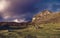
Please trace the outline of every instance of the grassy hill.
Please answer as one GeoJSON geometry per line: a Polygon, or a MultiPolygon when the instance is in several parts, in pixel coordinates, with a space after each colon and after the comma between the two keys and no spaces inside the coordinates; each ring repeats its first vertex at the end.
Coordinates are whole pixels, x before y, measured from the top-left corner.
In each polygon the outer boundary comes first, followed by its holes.
{"type": "Polygon", "coordinates": [[[32,22],[28,22],[28,23],[14,23],[12,22],[10,23],[10,22],[5,22],[5,23],[2,23],[1,21],[0,26],[2,26],[3,27],[4,26],[4,27],[7,26],[13,29],[8,29],[8,30],[0,30],[0,38],[60,38],[60,13],[53,13],[54,12],[48,11],[48,10],[43,11],[41,13],[38,13],[37,15],[34,16],[32,20],[32,22]],[[17,28],[19,28],[18,30],[17,28]],[[14,29],[13,28],[14,28],[14,29]]]}
{"type": "Polygon", "coordinates": [[[30,26],[24,29],[13,29],[15,30],[12,29],[7,31],[5,30],[0,30],[0,37],[3,38],[60,38],[60,24],[59,23],[53,24],[54,23],[50,23],[46,24],[43,24],[35,26],[32,24],[33,25],[28,25],[30,26]],[[58,26],[57,27],[57,25],[58,25],[58,26]]]}

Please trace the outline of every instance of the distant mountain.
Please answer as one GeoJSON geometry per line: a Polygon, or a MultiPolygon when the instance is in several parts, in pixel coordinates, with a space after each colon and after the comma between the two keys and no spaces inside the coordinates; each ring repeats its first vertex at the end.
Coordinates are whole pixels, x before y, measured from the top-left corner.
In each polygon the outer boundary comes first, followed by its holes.
{"type": "Polygon", "coordinates": [[[37,14],[32,18],[32,22],[37,23],[41,23],[39,24],[44,23],[60,23],[60,12],[56,12],[55,14],[54,12],[47,10],[45,10],[37,14]]]}
{"type": "Polygon", "coordinates": [[[27,27],[29,27],[27,26],[31,23],[27,22],[18,23],[14,22],[0,22],[0,30],[5,29],[23,29],[27,27]]]}

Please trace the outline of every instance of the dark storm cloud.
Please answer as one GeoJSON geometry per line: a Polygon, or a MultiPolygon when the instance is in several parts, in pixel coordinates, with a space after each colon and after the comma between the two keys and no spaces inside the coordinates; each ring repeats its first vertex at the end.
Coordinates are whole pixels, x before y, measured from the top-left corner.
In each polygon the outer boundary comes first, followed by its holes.
{"type": "MultiPolygon", "coordinates": [[[[10,21],[10,20],[14,20],[14,19],[25,19],[25,17],[32,17],[33,13],[34,13],[35,9],[34,7],[38,0],[6,0],[7,2],[5,3],[10,2],[10,6],[6,9],[3,10],[2,13],[0,13],[3,19],[2,20],[5,19],[5,20],[9,20],[10,21]]],[[[5,1],[5,0],[4,0],[5,1]]],[[[6,4],[7,5],[7,4],[6,4]]],[[[1,11],[0,12],[1,12],[1,11]]]]}
{"type": "Polygon", "coordinates": [[[38,0],[13,0],[11,2],[11,4],[10,8],[6,11],[12,12],[12,15],[16,15],[14,16],[18,15],[19,16],[24,15],[25,16],[31,13],[31,15],[33,11],[34,13],[34,6],[37,1],[38,0]]]}
{"type": "Polygon", "coordinates": [[[33,14],[31,13],[35,11],[34,8],[35,10],[34,6],[37,1],[38,0],[13,0],[11,1],[11,5],[10,8],[6,11],[13,12],[12,14],[15,15],[19,15],[29,13],[33,14]]]}

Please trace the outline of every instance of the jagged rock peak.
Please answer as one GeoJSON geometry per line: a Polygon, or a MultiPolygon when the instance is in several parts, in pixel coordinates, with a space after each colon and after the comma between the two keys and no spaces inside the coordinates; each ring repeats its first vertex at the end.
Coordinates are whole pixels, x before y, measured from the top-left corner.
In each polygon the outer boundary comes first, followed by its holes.
{"type": "Polygon", "coordinates": [[[48,12],[52,13],[52,11],[48,10],[44,10],[41,12],[45,13],[43,12],[48,12]]]}
{"type": "Polygon", "coordinates": [[[37,16],[41,16],[53,14],[53,12],[49,10],[44,10],[40,12],[33,17],[37,16]]]}
{"type": "Polygon", "coordinates": [[[43,10],[43,11],[39,13],[45,15],[53,13],[52,11],[48,10],[43,10]]]}
{"type": "Polygon", "coordinates": [[[42,10],[44,11],[40,12],[33,17],[32,20],[32,21],[39,20],[44,20],[48,18],[49,16],[53,14],[53,12],[48,10],[42,10]]]}
{"type": "Polygon", "coordinates": [[[37,24],[40,23],[38,24],[47,23],[60,23],[60,12],[52,12],[48,10],[43,10],[43,11],[37,14],[33,17],[32,22],[37,24]]]}

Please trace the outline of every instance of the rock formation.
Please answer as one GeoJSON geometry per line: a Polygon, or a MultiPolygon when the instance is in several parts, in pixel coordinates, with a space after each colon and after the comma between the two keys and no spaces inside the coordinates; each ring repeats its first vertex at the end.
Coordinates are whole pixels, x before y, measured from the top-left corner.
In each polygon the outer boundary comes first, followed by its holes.
{"type": "Polygon", "coordinates": [[[44,23],[51,23],[54,22],[52,23],[58,22],[56,21],[60,22],[60,21],[58,21],[60,19],[60,13],[59,12],[55,13],[48,10],[45,10],[37,14],[32,18],[32,22],[35,23],[41,23],[39,24],[44,23]]]}

